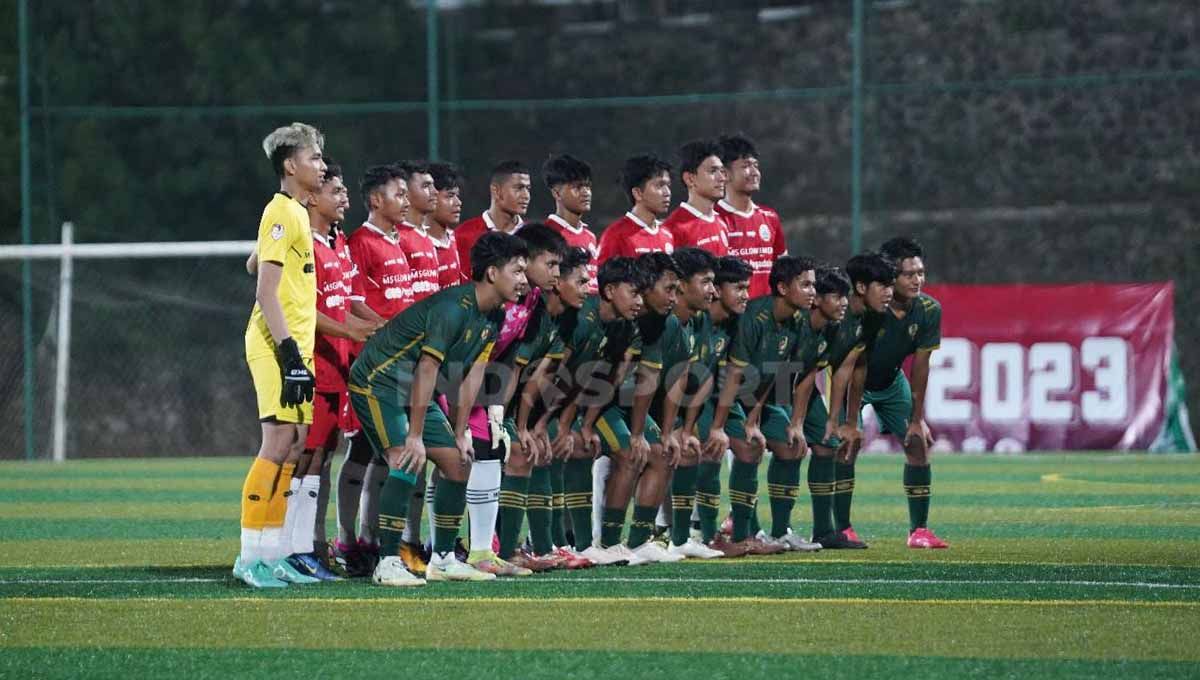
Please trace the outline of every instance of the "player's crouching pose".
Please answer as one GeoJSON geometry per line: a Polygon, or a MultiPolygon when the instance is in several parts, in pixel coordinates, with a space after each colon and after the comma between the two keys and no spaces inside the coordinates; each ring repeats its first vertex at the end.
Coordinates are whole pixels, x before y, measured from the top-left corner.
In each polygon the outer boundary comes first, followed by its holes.
{"type": "Polygon", "coordinates": [[[882,244],[881,253],[895,264],[898,270],[893,299],[882,316],[881,326],[868,352],[864,370],[860,369],[854,377],[851,399],[862,389],[863,403],[872,405],[881,424],[881,431],[902,439],[906,460],[903,473],[903,483],[908,502],[910,529],[907,545],[911,548],[947,548],[948,544],[934,534],[927,526],[930,502],[931,470],[928,452],[932,439],[924,417],[924,396],[929,374],[931,353],[941,344],[941,306],[935,299],[920,291],[926,278],[921,245],[909,238],[899,237],[882,244]],[[911,385],[901,368],[909,355],[913,356],[911,385]]]}
{"type": "Polygon", "coordinates": [[[255,303],[245,334],[246,356],[256,391],[263,441],[243,485],[241,515],[241,549],[233,568],[234,575],[253,587],[282,587],[289,583],[309,583],[317,580],[299,573],[285,559],[288,548],[280,544],[292,472],[311,419],[314,383],[312,357],[316,327],[316,289],[312,234],[304,201],[320,188],[326,168],[322,155],[323,137],[315,128],[298,122],[271,132],[263,142],[263,149],[280,179],[279,191],[265,207],[259,226],[256,250],[259,264],[255,303]]]}
{"type": "Polygon", "coordinates": [[[399,314],[370,339],[352,368],[350,386],[352,405],[373,448],[385,456],[390,470],[380,496],[381,559],[372,578],[377,584],[396,586],[422,585],[425,581],[408,572],[399,554],[409,496],[428,455],[442,476],[432,505],[435,522],[434,552],[425,576],[430,580],[487,580],[496,578],[455,559],[454,544],[465,505],[465,493],[474,446],[466,424],[485,365],[502,320],[501,305],[516,301],[526,286],[527,249],[519,238],[501,233],[488,233],[471,248],[472,282],[442,290],[399,314]],[[438,390],[451,399],[454,426],[432,402],[438,390]]]}

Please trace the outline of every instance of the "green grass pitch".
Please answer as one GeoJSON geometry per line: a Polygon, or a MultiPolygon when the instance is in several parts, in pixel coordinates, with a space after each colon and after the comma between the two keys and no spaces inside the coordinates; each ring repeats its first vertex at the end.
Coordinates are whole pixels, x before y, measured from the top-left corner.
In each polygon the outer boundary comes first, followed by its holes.
{"type": "MultiPolygon", "coordinates": [[[[325,677],[484,676],[532,678],[961,677],[1199,677],[1200,657],[1200,457],[1075,454],[1008,457],[943,456],[935,465],[931,526],[953,546],[947,551],[910,551],[902,546],[907,524],[898,456],[865,457],[859,465],[854,524],[871,549],[560,573],[480,584],[435,584],[413,591],[386,590],[361,581],[294,587],[282,592],[251,592],[228,575],[237,547],[238,497],[247,459],[126,460],[0,465],[0,677],[259,677],[318,673],[325,677]]],[[[800,532],[809,529],[806,490],[795,515],[800,532]]]]}

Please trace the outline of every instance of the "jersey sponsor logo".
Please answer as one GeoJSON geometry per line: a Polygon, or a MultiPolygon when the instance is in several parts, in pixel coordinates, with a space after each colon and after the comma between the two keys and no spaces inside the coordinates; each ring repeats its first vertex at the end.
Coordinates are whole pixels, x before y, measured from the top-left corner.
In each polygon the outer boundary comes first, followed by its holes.
{"type": "Polygon", "coordinates": [[[412,287],[414,293],[423,293],[427,292],[432,293],[441,290],[437,284],[429,281],[419,280],[414,280],[412,287]]]}
{"type": "Polygon", "coordinates": [[[771,237],[771,233],[770,228],[765,224],[761,224],[758,231],[760,238],[764,241],[770,241],[771,237]]]}
{"type": "Polygon", "coordinates": [[[277,223],[272,226],[270,231],[270,235],[272,239],[277,241],[281,239],[285,232],[285,227],[281,224],[277,223]]]}
{"type": "Polygon", "coordinates": [[[313,262],[307,262],[303,268],[303,272],[307,274],[314,273],[315,269],[313,262]]]}
{"type": "Polygon", "coordinates": [[[390,300],[403,299],[405,296],[401,288],[392,287],[384,289],[384,298],[390,300]]]}
{"type": "Polygon", "coordinates": [[[345,302],[345,297],[341,295],[330,295],[325,298],[325,304],[327,308],[335,309],[343,307],[345,302]]]}

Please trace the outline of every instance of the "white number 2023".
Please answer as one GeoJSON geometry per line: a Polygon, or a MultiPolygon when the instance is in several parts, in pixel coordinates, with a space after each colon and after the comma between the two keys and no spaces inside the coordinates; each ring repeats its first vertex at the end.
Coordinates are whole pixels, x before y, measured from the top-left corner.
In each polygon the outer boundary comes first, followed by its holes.
{"type": "Polygon", "coordinates": [[[1128,346],[1123,339],[1116,337],[1085,338],[1078,348],[1063,342],[1042,342],[1026,347],[1018,343],[988,343],[977,349],[973,343],[964,338],[946,338],[933,356],[926,398],[926,413],[930,422],[956,423],[969,422],[978,415],[984,421],[1000,423],[1017,421],[1026,415],[1032,422],[1040,424],[1070,424],[1080,418],[1087,424],[1109,424],[1123,422],[1128,416],[1130,371],[1128,346]],[[1084,370],[1092,375],[1092,388],[1080,392],[1076,389],[1084,370]],[[963,396],[964,392],[979,394],[977,398],[963,396]]]}

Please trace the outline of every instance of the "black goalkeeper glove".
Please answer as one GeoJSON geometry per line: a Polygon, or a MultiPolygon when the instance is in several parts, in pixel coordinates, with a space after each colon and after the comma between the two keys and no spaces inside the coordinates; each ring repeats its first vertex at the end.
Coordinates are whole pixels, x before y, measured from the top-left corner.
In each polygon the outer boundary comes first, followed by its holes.
{"type": "Polygon", "coordinates": [[[314,376],[308,369],[303,360],[297,344],[293,338],[289,337],[283,340],[278,347],[278,359],[281,367],[282,385],[280,402],[282,407],[296,407],[303,403],[313,401],[314,393],[314,376]]]}

